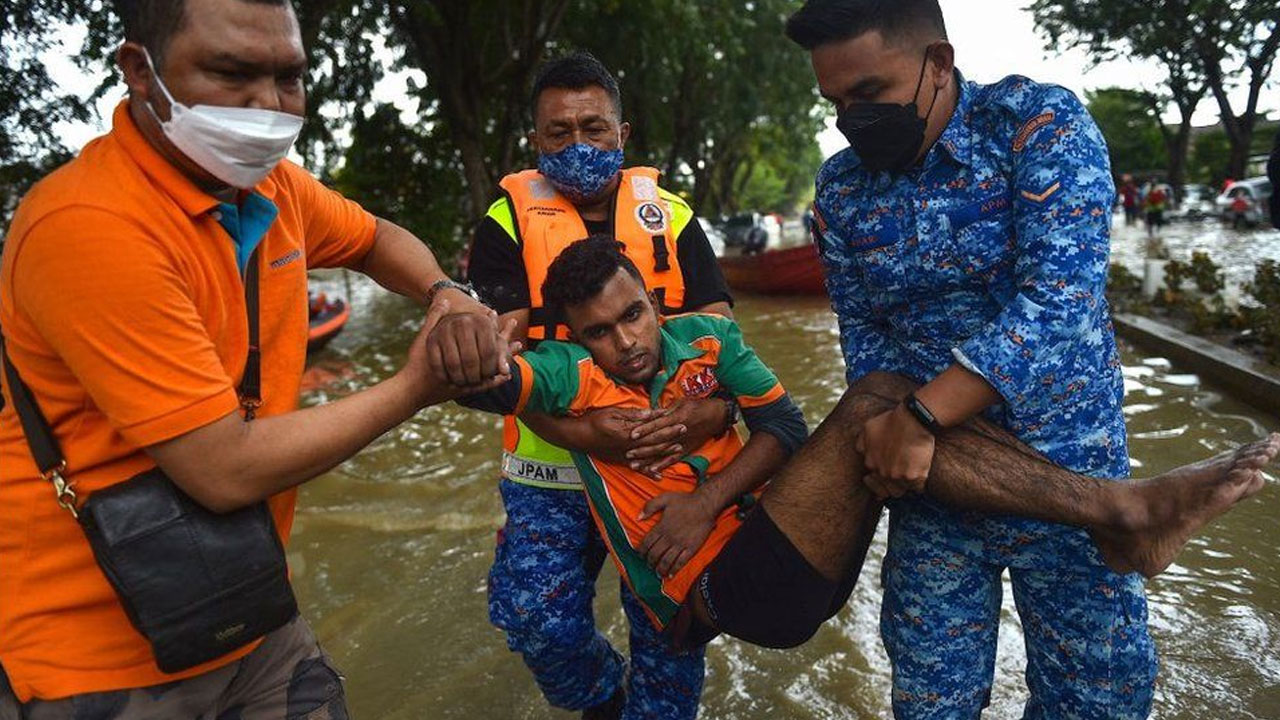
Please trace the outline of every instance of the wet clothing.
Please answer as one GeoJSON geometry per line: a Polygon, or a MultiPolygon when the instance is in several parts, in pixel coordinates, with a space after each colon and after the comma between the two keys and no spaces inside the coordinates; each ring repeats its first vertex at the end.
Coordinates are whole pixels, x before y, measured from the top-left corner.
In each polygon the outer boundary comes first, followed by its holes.
{"type": "MultiPolygon", "coordinates": [[[[1115,196],[1104,140],[1080,101],[1067,90],[1014,76],[988,86],[964,81],[957,75],[960,93],[954,115],[921,164],[898,176],[868,173],[850,148],[827,160],[818,176],[816,203],[821,233],[821,252],[850,382],[874,371],[897,372],[924,384],[956,362],[987,379],[1004,400],[985,414],[1061,466],[1098,477],[1126,478],[1129,468],[1122,402],[1121,368],[1104,291],[1108,265],[1110,212],[1115,196]]],[[[894,713],[899,717],[970,716],[984,704],[990,688],[1002,568],[1009,566],[1028,641],[1029,717],[1145,717],[1151,705],[1155,655],[1145,624],[1145,602],[1140,579],[1109,572],[1084,531],[1017,518],[990,517],[950,510],[922,496],[891,503],[890,546],[883,573],[882,636],[894,668],[894,713]],[[1104,664],[1095,643],[1105,642],[1112,661],[1104,664]],[[1063,667],[1081,669],[1073,681],[1063,667]],[[1107,706],[1102,714],[1080,709],[1107,706]]]]}
{"type": "Polygon", "coordinates": [[[267,636],[253,651],[241,659],[200,676],[142,688],[81,694],[59,700],[19,702],[0,671],[0,720],[126,720],[148,718],[171,720],[348,720],[342,678],[327,654],[322,651],[307,623],[300,616],[267,636]]]}
{"type": "Polygon", "coordinates": [[[699,621],[693,613],[691,599],[686,599],[672,624],[672,639],[678,648],[705,643],[722,632],[758,646],[781,649],[795,647],[809,640],[821,625],[836,614],[848,601],[861,569],[859,562],[839,581],[828,580],[809,563],[789,539],[776,525],[763,506],[756,506],[729,541],[697,580],[693,591],[700,596],[714,627],[709,627],[699,621]]]}
{"type": "Polygon", "coordinates": [[[624,682],[628,691],[623,720],[661,720],[696,717],[704,678],[704,647],[698,646],[674,652],[624,582],[619,582],[622,605],[629,624],[629,663],[597,629],[593,609],[597,578],[608,553],[594,522],[584,493],[551,491],[502,479],[499,486],[508,516],[498,535],[494,562],[488,577],[489,620],[505,633],[509,649],[520,654],[550,705],[577,711],[606,702],[624,682]]]}
{"type": "MultiPolygon", "coordinates": [[[[662,368],[646,387],[620,383],[595,364],[586,349],[573,343],[546,341],[535,351],[517,356],[512,379],[501,388],[460,400],[462,405],[492,412],[522,412],[527,409],[554,415],[579,414],[603,407],[664,408],[688,398],[706,398],[724,388],[738,399],[750,431],[773,434],[788,452],[795,452],[807,435],[803,417],[776,378],[745,343],[735,322],[719,316],[690,314],[666,319],[660,328],[662,368]]],[[[615,465],[574,451],[573,458],[582,476],[593,515],[620,572],[659,628],[671,622],[694,582],[741,524],[736,505],[722,510],[706,540],[682,568],[671,576],[659,575],[637,550],[646,534],[658,524],[659,517],[637,518],[647,503],[666,492],[692,493],[701,483],[710,481],[734,459],[744,444],[736,432],[728,432],[696,449],[655,479],[624,465],[615,465]]]]}
{"type": "MultiPolygon", "coordinates": [[[[532,518],[535,507],[544,518],[532,533],[507,533],[497,552],[491,578],[504,577],[510,581],[489,583],[489,603],[492,622],[506,631],[509,645],[521,653],[550,703],[558,707],[580,709],[604,702],[623,681],[622,662],[577,663],[571,659],[591,643],[571,644],[575,638],[596,637],[607,647],[603,638],[595,634],[590,600],[594,595],[594,574],[562,571],[585,563],[586,541],[556,545],[538,545],[534,539],[558,535],[575,536],[577,511],[587,512],[580,478],[569,452],[539,438],[522,423],[508,422],[504,434],[504,447],[518,449],[520,453],[504,453],[502,485],[523,483],[521,492],[502,492],[509,531],[515,518],[532,518]],[[556,592],[530,594],[528,577],[555,577],[556,592]],[[563,627],[575,628],[577,632],[561,633],[563,627]],[[539,618],[555,618],[554,624],[539,618]]],[[[635,604],[624,598],[632,631],[631,673],[624,717],[678,720],[695,717],[702,684],[701,648],[678,660],[645,651],[657,633],[635,604]]],[[[468,264],[468,275],[483,300],[500,313],[532,308],[530,275],[513,203],[505,196],[495,201],[476,230],[468,264]]],[[[684,288],[680,312],[694,311],[716,302],[732,302],[707,238],[691,209],[680,197],[657,186],[658,204],[670,210],[662,235],[675,237],[675,256],[684,288]]],[[[631,214],[620,214],[616,200],[611,219],[600,222],[582,220],[586,234],[614,233],[620,224],[643,222],[638,205],[631,214]]],[[[647,196],[651,189],[643,182],[636,192],[647,196]]]]}
{"type": "MultiPolygon", "coordinates": [[[[77,157],[37,184],[21,203],[9,230],[0,272],[0,315],[9,357],[41,406],[68,461],[67,476],[82,498],[155,466],[143,449],[207,425],[239,409],[236,389],[246,361],[248,327],[241,270],[255,246],[259,248],[263,418],[290,412],[297,407],[308,330],[306,277],[309,267],[357,266],[374,243],[376,219],[285,160],[236,205],[226,205],[199,189],[144,139],[122,102],[115,111],[112,132],[89,143],[77,157]]],[[[0,413],[0,659],[19,698],[53,698],[152,685],[201,674],[244,655],[250,648],[175,675],[160,672],[145,639],[133,628],[76,522],[55,503],[49,483],[41,479],[11,402],[0,413]]],[[[279,533],[288,540],[297,492],[289,489],[269,501],[279,533]]]]}

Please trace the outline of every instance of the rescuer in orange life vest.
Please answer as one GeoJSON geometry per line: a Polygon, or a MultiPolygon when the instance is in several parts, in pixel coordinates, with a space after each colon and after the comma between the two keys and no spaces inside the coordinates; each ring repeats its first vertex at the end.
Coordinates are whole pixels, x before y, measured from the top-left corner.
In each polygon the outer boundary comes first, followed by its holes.
{"type": "MultiPolygon", "coordinates": [[[[492,622],[505,631],[510,649],[520,653],[552,706],[582,711],[585,718],[695,718],[704,674],[702,650],[672,653],[626,586],[620,590],[630,626],[630,665],[596,629],[592,609],[595,581],[607,552],[592,521],[569,448],[656,473],[705,441],[731,429],[739,411],[731,397],[687,401],[669,411],[602,409],[579,418],[557,418],[529,413],[506,419],[500,489],[507,514],[489,578],[489,609],[492,622]]],[[[542,286],[548,267],[565,247],[593,233],[612,234],[623,246],[667,314],[695,311],[729,315],[731,299],[709,243],[692,210],[680,197],[658,187],[659,171],[648,167],[621,168],[630,125],[622,121],[618,82],[592,55],[577,53],[549,62],[539,73],[531,96],[534,128],[528,138],[539,153],[538,169],[511,174],[501,181],[502,192],[476,230],[468,268],[478,294],[505,319],[517,319],[516,338],[527,337],[528,344],[566,336],[566,328],[543,307],[542,286]]]]}

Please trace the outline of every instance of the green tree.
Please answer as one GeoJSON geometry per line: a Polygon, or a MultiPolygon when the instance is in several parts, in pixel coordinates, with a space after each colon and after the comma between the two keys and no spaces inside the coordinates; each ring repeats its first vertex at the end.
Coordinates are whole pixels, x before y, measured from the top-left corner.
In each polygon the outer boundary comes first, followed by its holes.
{"type": "Polygon", "coordinates": [[[47,171],[64,161],[69,152],[57,134],[57,124],[64,122],[87,122],[92,116],[91,102],[62,92],[40,59],[42,53],[62,51],[60,35],[67,25],[78,22],[105,22],[107,16],[98,3],[89,6],[69,0],[9,0],[0,14],[0,226],[7,225],[7,221],[22,194],[47,171]]]}
{"type": "MultiPolygon", "coordinates": [[[[1231,146],[1227,175],[1237,178],[1245,176],[1255,128],[1259,118],[1258,105],[1262,88],[1269,78],[1280,48],[1280,14],[1274,0],[1178,0],[1196,20],[1196,25],[1190,37],[1196,52],[1200,58],[1208,86],[1219,106],[1221,121],[1231,146]],[[1226,92],[1236,85],[1238,79],[1243,80],[1248,92],[1243,111],[1237,113],[1226,92]]],[[[1176,12],[1182,8],[1174,7],[1171,11],[1176,12]]]]}
{"type": "Polygon", "coordinates": [[[1157,119],[1171,102],[1178,111],[1180,120],[1175,131],[1159,122],[1158,127],[1168,157],[1166,165],[1169,179],[1176,193],[1180,193],[1185,177],[1192,130],[1191,119],[1207,89],[1201,60],[1187,39],[1193,28],[1193,20],[1185,14],[1155,10],[1146,5],[1108,0],[1035,0],[1030,6],[1039,27],[1047,34],[1050,48],[1057,48],[1062,44],[1087,50],[1096,62],[1134,56],[1153,59],[1162,65],[1166,73],[1165,92],[1147,96],[1157,119]]]}
{"type": "Polygon", "coordinates": [[[1189,164],[1189,177],[1195,182],[1205,184],[1214,189],[1220,188],[1227,176],[1226,170],[1231,152],[1231,146],[1226,134],[1221,128],[1215,128],[1196,137],[1193,143],[1189,164]]]}
{"type": "MultiPolygon", "coordinates": [[[[794,4],[785,0],[656,0],[645,4],[608,0],[466,0],[309,0],[295,3],[310,61],[308,121],[298,147],[311,170],[340,179],[355,198],[373,203],[391,201],[373,181],[380,165],[397,178],[415,177],[392,205],[407,213],[423,208],[452,208],[452,222],[423,232],[433,237],[450,236],[483,213],[501,176],[532,161],[524,136],[530,125],[528,109],[533,73],[548,56],[579,46],[593,51],[621,77],[629,117],[637,129],[628,160],[654,164],[668,173],[668,180],[709,212],[735,208],[748,188],[782,190],[792,201],[753,200],[783,206],[803,195],[816,166],[814,139],[822,121],[805,57],[781,36],[782,19],[794,4]],[[374,84],[389,71],[420,70],[427,80],[407,88],[419,107],[416,121],[397,126],[386,108],[368,112],[374,84]],[[355,144],[345,147],[348,127],[355,144]]],[[[0,51],[9,67],[50,43],[63,23],[88,25],[90,35],[79,57],[87,70],[106,68],[119,38],[118,24],[101,0],[88,4],[59,0],[14,0],[22,14],[0,15],[0,51]]],[[[88,108],[81,99],[60,97],[50,78],[38,74],[15,95],[29,104],[0,104],[0,124],[7,128],[33,125],[28,105],[66,102],[70,108],[88,108]]],[[[60,148],[49,134],[15,140],[37,160],[60,148]]],[[[424,211],[423,224],[445,223],[445,215],[424,211]]],[[[110,76],[100,92],[119,84],[110,76]]]]}
{"type": "Polygon", "coordinates": [[[1107,141],[1113,172],[1134,172],[1166,169],[1167,156],[1161,132],[1162,125],[1156,112],[1156,103],[1150,93],[1115,87],[1086,92],[1087,106],[1107,141]]]}
{"type": "Polygon", "coordinates": [[[620,76],[626,115],[634,127],[629,156],[633,162],[650,163],[663,170],[668,183],[687,193],[700,213],[711,215],[743,209],[742,192],[754,181],[767,182],[771,172],[792,197],[778,206],[794,205],[810,186],[819,161],[815,137],[824,123],[807,57],[784,38],[783,23],[795,4],[786,0],[702,0],[656,0],[646,3],[600,0],[578,3],[573,24],[566,28],[566,43],[590,50],[620,76]]]}
{"type": "Polygon", "coordinates": [[[412,127],[403,124],[397,108],[382,103],[366,115],[358,115],[352,126],[352,140],[341,167],[333,175],[335,188],[376,215],[390,218],[428,242],[442,259],[455,255],[463,245],[458,225],[458,207],[467,200],[461,162],[448,134],[437,120],[418,122],[412,127]]]}
{"type": "Polygon", "coordinates": [[[1168,86],[1184,118],[1177,138],[1184,153],[1192,105],[1207,89],[1217,102],[1225,131],[1231,146],[1226,173],[1234,177],[1243,176],[1258,117],[1258,100],[1280,50],[1280,15],[1273,0],[1167,0],[1157,6],[1120,0],[1035,0],[1030,6],[1039,25],[1048,33],[1052,44],[1064,39],[1071,45],[1084,47],[1098,59],[1112,58],[1123,52],[1162,61],[1169,73],[1168,86]],[[1237,112],[1227,93],[1241,81],[1249,93],[1242,112],[1237,112]]]}

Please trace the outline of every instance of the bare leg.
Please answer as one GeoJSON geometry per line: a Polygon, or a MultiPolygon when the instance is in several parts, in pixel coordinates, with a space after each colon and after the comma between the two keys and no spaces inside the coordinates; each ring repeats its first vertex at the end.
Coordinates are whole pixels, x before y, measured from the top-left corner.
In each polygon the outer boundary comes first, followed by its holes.
{"type": "MultiPolygon", "coordinates": [[[[1193,533],[1238,502],[1258,492],[1263,486],[1262,468],[1280,452],[1280,436],[1275,435],[1199,463],[1146,480],[1118,481],[1083,476],[1058,467],[1008,433],[980,419],[941,434],[926,492],[957,509],[1022,516],[1089,529],[1109,566],[1120,572],[1138,571],[1150,577],[1166,569],[1193,533]]],[[[762,499],[762,507],[815,569],[832,581],[861,566],[880,514],[880,503],[862,484],[862,458],[852,449],[865,421],[897,404],[916,385],[899,376],[875,373],[854,384],[794,459],[774,478],[762,499]]]]}

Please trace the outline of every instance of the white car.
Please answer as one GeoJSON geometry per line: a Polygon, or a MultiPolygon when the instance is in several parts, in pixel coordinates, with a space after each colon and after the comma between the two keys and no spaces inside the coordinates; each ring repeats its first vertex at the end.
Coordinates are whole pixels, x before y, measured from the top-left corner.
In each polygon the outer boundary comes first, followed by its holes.
{"type": "Polygon", "coordinates": [[[1251,226],[1260,224],[1269,218],[1269,204],[1273,189],[1270,180],[1265,177],[1257,177],[1233,182],[1215,200],[1217,215],[1225,222],[1243,222],[1251,226]],[[1239,213],[1232,209],[1238,197],[1242,197],[1247,207],[1243,213],[1239,213]]]}

